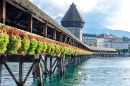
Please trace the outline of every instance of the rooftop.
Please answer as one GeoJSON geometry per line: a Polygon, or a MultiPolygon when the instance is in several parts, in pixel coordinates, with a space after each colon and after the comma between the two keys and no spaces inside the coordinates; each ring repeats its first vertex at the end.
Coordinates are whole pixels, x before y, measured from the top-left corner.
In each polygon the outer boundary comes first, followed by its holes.
{"type": "Polygon", "coordinates": [[[120,39],[120,37],[118,37],[112,34],[104,33],[102,34],[97,35],[98,38],[107,38],[116,39],[120,39]]]}
{"type": "Polygon", "coordinates": [[[84,21],[82,17],[78,11],[75,4],[73,2],[70,6],[70,7],[66,13],[61,21],[62,22],[68,21],[66,22],[70,21],[70,22],[74,21],[79,22],[83,22],[84,24],[84,21]]]}

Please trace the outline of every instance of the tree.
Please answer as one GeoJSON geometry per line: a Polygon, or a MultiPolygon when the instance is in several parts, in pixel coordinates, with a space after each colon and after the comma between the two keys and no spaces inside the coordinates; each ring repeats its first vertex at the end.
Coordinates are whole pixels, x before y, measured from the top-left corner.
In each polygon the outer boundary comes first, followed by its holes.
{"type": "Polygon", "coordinates": [[[129,40],[129,38],[125,36],[122,37],[123,41],[128,42],[129,40]]]}
{"type": "Polygon", "coordinates": [[[128,46],[128,52],[130,55],[130,43],[128,46]]]}

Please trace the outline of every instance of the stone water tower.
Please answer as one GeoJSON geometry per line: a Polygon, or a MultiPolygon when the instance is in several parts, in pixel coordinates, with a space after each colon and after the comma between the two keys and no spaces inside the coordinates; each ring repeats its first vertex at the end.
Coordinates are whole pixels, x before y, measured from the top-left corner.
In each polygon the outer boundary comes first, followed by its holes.
{"type": "Polygon", "coordinates": [[[75,4],[73,2],[70,6],[70,7],[64,16],[61,21],[61,25],[67,29],[68,30],[79,39],[82,41],[82,29],[84,25],[85,22],[84,21],[82,17],[78,11],[75,4]]]}

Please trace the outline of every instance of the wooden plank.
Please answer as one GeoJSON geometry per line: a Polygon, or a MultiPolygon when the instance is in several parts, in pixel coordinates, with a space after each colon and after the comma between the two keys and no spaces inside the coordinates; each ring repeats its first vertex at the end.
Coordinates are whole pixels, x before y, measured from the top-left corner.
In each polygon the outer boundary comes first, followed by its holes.
{"type": "Polygon", "coordinates": [[[32,31],[33,27],[32,29],[33,25],[33,18],[31,14],[28,14],[28,30],[26,31],[32,32],[32,31]]]}
{"type": "Polygon", "coordinates": [[[6,1],[4,0],[0,0],[0,23],[1,23],[5,24],[6,14],[6,1]]]}
{"type": "Polygon", "coordinates": [[[27,56],[19,55],[8,55],[0,57],[0,62],[21,62],[19,61],[24,62],[32,62],[36,59],[34,59],[34,55],[25,55],[27,56]]]}
{"type": "Polygon", "coordinates": [[[46,37],[47,37],[47,23],[43,23],[43,36],[46,37]]]}

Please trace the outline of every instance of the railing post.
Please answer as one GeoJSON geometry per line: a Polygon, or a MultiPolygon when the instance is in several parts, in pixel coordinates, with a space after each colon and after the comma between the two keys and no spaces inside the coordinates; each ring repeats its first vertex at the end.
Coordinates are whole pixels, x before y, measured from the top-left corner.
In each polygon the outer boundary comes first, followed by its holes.
{"type": "Polygon", "coordinates": [[[54,29],[53,34],[53,40],[56,40],[56,29],[54,29]]]}
{"type": "Polygon", "coordinates": [[[65,37],[65,41],[63,42],[67,43],[67,34],[65,37]]]}
{"type": "Polygon", "coordinates": [[[5,24],[6,14],[6,1],[4,0],[0,0],[0,23],[1,23],[5,24]]]}
{"type": "Polygon", "coordinates": [[[43,36],[46,37],[47,37],[47,23],[44,23],[43,26],[43,36]]]}
{"type": "Polygon", "coordinates": [[[27,31],[32,32],[33,22],[33,18],[31,14],[28,14],[28,26],[27,31]]]}
{"type": "Polygon", "coordinates": [[[64,41],[63,40],[63,35],[61,31],[60,36],[60,42],[64,41]]]}

